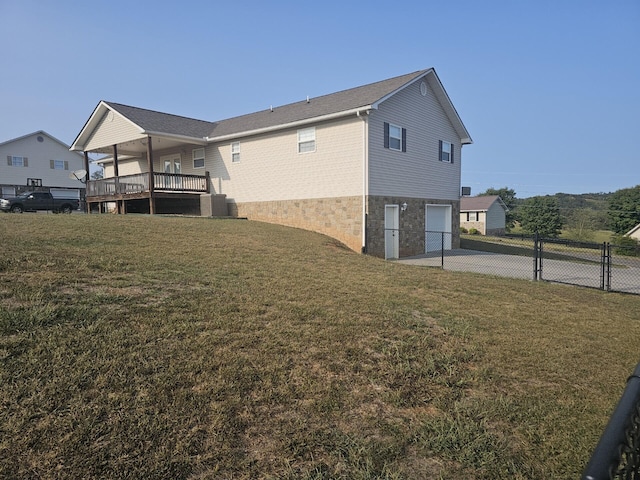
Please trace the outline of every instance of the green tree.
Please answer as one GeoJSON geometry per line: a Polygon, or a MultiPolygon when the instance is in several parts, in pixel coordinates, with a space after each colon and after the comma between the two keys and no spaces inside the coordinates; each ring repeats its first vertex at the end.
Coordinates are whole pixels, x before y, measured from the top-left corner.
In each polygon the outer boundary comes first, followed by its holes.
{"type": "Polygon", "coordinates": [[[544,197],[538,196],[525,199],[519,207],[518,214],[519,221],[524,232],[530,234],[535,234],[536,232],[542,236],[549,237],[556,237],[561,233],[562,225],[557,199],[554,197],[546,196],[544,197]]]}
{"type": "Polygon", "coordinates": [[[516,198],[516,194],[515,190],[509,188],[505,186],[505,187],[498,189],[492,187],[487,189],[485,192],[479,194],[479,196],[491,196],[496,195],[500,197],[507,207],[508,209],[505,215],[505,226],[507,231],[513,228],[516,217],[515,218],[516,198]]]}
{"type": "Polygon", "coordinates": [[[640,222],[640,185],[632,188],[622,189],[615,192],[609,197],[609,213],[610,227],[615,233],[622,234],[627,232],[640,222]]]}
{"type": "Polygon", "coordinates": [[[570,239],[581,241],[592,241],[601,222],[601,216],[598,211],[588,208],[578,208],[573,210],[569,210],[565,215],[566,219],[564,223],[565,227],[565,233],[570,239]]]}

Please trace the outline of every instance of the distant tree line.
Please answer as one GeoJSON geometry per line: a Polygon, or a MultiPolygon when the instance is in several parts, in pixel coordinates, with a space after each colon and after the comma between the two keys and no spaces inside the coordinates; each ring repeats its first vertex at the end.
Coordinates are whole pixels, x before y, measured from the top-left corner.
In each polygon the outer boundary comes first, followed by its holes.
{"type": "Polygon", "coordinates": [[[572,239],[587,241],[591,239],[596,230],[610,230],[619,238],[640,223],[640,185],[630,188],[622,189],[612,193],[603,193],[571,194],[558,193],[554,195],[538,196],[522,199],[517,199],[515,190],[507,187],[488,189],[479,195],[499,195],[509,210],[506,215],[506,229],[511,232],[517,225],[523,233],[532,235],[538,232],[541,236],[556,237],[562,233],[572,239]]]}

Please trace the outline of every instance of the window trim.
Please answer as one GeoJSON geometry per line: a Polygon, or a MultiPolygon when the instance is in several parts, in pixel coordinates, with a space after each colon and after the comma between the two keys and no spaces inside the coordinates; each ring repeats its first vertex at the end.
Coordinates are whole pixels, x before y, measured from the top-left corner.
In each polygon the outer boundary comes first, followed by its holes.
{"type": "Polygon", "coordinates": [[[316,152],[316,126],[312,127],[309,127],[297,130],[297,150],[298,154],[303,154],[312,153],[316,152]],[[313,139],[301,139],[301,136],[307,133],[312,133],[313,139]],[[303,146],[312,146],[312,149],[307,150],[303,150],[303,146]]]}
{"type": "Polygon", "coordinates": [[[192,159],[193,169],[198,169],[205,168],[205,148],[200,148],[196,149],[192,149],[192,159]],[[202,160],[202,165],[196,166],[196,161],[200,161],[198,160],[202,160]],[[200,157],[200,153],[201,151],[202,155],[200,157]]]}
{"type": "Polygon", "coordinates": [[[12,155],[7,155],[7,165],[20,168],[24,168],[28,167],[28,157],[12,155]],[[14,159],[20,159],[20,165],[16,164],[14,159]]]}
{"type": "Polygon", "coordinates": [[[239,163],[241,160],[241,147],[240,142],[234,142],[230,144],[231,152],[231,159],[232,163],[239,163]]]}
{"type": "Polygon", "coordinates": [[[402,152],[407,152],[407,132],[406,128],[401,127],[397,125],[384,122],[384,148],[395,151],[402,152]],[[391,146],[391,139],[400,140],[400,148],[396,148],[391,146]],[[400,132],[400,137],[391,135],[391,128],[398,129],[400,132]]]}
{"type": "Polygon", "coordinates": [[[57,160],[53,159],[51,160],[50,161],[50,168],[54,170],[69,170],[69,165],[68,161],[64,160],[57,160]]]}
{"type": "Polygon", "coordinates": [[[402,151],[402,128],[396,125],[390,124],[389,127],[389,149],[397,151],[402,151]],[[397,146],[395,145],[397,142],[397,146]]]}
{"type": "Polygon", "coordinates": [[[454,164],[454,144],[451,142],[439,140],[439,162],[454,164]],[[443,154],[448,154],[447,160],[443,159],[443,154]],[[447,144],[449,147],[447,153],[444,148],[447,144]]]}

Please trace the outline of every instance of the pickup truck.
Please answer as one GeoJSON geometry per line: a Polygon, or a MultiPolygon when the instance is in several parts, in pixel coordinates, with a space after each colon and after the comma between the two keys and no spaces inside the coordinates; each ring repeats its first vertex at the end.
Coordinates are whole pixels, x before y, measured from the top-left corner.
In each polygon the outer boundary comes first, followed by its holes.
{"type": "Polygon", "coordinates": [[[25,192],[13,198],[8,199],[0,198],[0,210],[7,212],[20,213],[27,211],[50,210],[55,213],[69,213],[79,208],[79,199],[55,198],[48,192],[25,192]]]}

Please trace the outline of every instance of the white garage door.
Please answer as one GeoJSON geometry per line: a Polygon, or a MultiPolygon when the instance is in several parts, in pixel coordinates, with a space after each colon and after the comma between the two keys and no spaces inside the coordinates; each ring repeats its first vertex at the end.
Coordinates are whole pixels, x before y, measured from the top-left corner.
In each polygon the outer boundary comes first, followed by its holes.
{"type": "Polygon", "coordinates": [[[427,253],[442,250],[444,245],[444,250],[451,250],[451,205],[434,205],[426,204],[425,213],[425,252],[427,253]]]}

